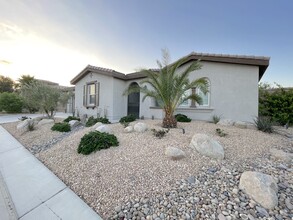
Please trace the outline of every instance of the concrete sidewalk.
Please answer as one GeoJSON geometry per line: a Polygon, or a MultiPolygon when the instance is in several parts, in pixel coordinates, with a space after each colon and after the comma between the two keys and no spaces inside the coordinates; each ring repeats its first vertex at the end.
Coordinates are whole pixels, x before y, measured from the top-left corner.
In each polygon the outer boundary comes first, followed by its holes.
{"type": "Polygon", "coordinates": [[[98,215],[72,191],[46,167],[27,150],[0,125],[0,172],[3,178],[2,180],[5,184],[0,185],[1,189],[0,200],[0,219],[12,219],[29,220],[33,219],[52,220],[58,219],[69,220],[81,220],[79,219],[94,220],[100,219],[102,218],[98,215]]]}

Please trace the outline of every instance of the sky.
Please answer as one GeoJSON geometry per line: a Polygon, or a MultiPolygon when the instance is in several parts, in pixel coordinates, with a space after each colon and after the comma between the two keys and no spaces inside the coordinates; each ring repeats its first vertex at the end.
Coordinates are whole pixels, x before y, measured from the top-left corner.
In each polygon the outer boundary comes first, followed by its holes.
{"type": "Polygon", "coordinates": [[[192,52],[243,55],[270,56],[270,65],[260,82],[277,83],[287,87],[293,85],[293,0],[248,0],[244,1],[226,0],[208,0],[204,1],[190,0],[81,0],[0,0],[0,75],[8,76],[16,80],[22,75],[30,75],[36,78],[56,82],[62,85],[70,85],[70,80],[83,70],[88,64],[113,69],[119,72],[130,73],[143,68],[156,68],[156,60],[161,59],[161,50],[165,48],[169,50],[172,62],[192,52]]]}

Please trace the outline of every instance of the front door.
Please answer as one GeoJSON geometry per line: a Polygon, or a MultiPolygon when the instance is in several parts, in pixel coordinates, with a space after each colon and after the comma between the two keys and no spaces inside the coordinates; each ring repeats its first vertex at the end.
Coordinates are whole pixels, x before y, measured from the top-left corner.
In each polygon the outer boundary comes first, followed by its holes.
{"type": "MultiPolygon", "coordinates": [[[[131,114],[135,116],[137,118],[139,118],[140,99],[140,94],[138,91],[137,93],[133,93],[129,95],[128,96],[128,109],[127,113],[128,115],[131,114]]],[[[129,86],[134,86],[138,85],[137,83],[133,83],[129,86]]]]}

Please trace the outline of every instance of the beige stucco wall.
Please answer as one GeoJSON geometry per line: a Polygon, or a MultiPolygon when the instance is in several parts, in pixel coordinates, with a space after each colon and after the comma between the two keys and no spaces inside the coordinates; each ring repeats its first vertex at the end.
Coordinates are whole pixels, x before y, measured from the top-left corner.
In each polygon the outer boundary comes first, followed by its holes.
{"type": "MultiPolygon", "coordinates": [[[[190,118],[198,120],[211,120],[213,115],[217,115],[223,118],[252,122],[254,117],[258,115],[258,67],[254,66],[208,62],[202,62],[202,69],[195,71],[190,74],[190,79],[193,80],[202,77],[208,78],[210,82],[210,106],[201,108],[179,107],[175,113],[182,113],[188,115],[190,118]]],[[[113,78],[105,75],[93,74],[93,76],[88,75],[81,80],[76,85],[76,107],[80,114],[96,115],[98,110],[85,109],[82,104],[83,85],[88,81],[97,80],[100,84],[100,105],[99,107],[102,117],[105,107],[108,111],[107,117],[111,120],[116,121],[127,114],[127,96],[122,95],[125,89],[133,82],[139,83],[142,79],[127,81],[113,78]]],[[[142,103],[143,93],[140,96],[140,117],[153,118],[159,119],[163,117],[163,111],[157,108],[153,108],[154,102],[151,98],[147,98],[142,103]]]]}
{"type": "Polygon", "coordinates": [[[113,79],[112,77],[94,73],[91,74],[89,73],[79,81],[77,83],[75,86],[75,99],[76,115],[78,111],[80,116],[84,114],[86,114],[89,116],[93,116],[97,117],[97,114],[100,114],[100,116],[104,116],[106,114],[109,119],[113,119],[113,79]],[[83,105],[83,86],[88,82],[95,81],[100,82],[100,85],[99,106],[93,109],[91,108],[86,109],[83,105]]]}

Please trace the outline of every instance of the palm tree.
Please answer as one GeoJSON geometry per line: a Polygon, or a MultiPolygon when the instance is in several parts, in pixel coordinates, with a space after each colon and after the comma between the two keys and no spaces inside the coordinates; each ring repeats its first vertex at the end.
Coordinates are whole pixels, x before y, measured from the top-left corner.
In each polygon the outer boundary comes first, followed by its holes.
{"type": "Polygon", "coordinates": [[[140,88],[131,87],[124,93],[129,94],[140,91],[144,94],[142,101],[144,101],[146,97],[152,97],[158,102],[159,106],[163,109],[165,114],[162,126],[165,128],[173,128],[177,127],[177,122],[174,116],[174,113],[177,107],[185,101],[190,99],[200,104],[203,102],[200,96],[196,94],[186,94],[193,88],[197,88],[201,89],[204,93],[208,92],[208,82],[205,78],[201,78],[191,81],[189,79],[189,74],[192,72],[201,68],[201,64],[197,61],[193,61],[184,66],[183,65],[188,62],[187,57],[180,59],[172,64],[169,64],[169,56],[167,51],[163,51],[163,64],[159,61],[157,61],[159,67],[158,71],[149,70],[145,69],[141,71],[146,74],[147,78],[146,78],[140,82],[140,88]],[[180,66],[182,69],[178,70],[180,66]],[[150,88],[146,87],[147,84],[150,88]]]}

